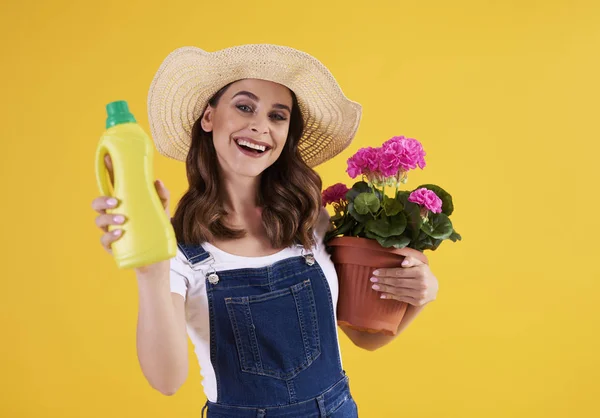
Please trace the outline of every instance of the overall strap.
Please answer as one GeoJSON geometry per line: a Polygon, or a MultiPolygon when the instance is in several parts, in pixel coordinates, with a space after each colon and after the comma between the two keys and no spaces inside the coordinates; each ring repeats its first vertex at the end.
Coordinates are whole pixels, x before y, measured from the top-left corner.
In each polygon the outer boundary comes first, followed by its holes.
{"type": "Polygon", "coordinates": [[[177,243],[178,247],[192,266],[198,264],[205,263],[213,259],[212,255],[208,252],[200,245],[189,244],[177,243]]]}

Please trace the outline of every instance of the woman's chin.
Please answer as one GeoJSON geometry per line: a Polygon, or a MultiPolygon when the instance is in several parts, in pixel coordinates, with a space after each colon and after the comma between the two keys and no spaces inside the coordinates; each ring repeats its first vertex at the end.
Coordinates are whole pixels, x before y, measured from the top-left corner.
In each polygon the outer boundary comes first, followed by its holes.
{"type": "Polygon", "coordinates": [[[245,162],[239,165],[232,167],[232,171],[235,175],[245,177],[258,177],[269,167],[262,163],[253,163],[255,164],[245,162]]]}
{"type": "Polygon", "coordinates": [[[248,156],[241,154],[237,154],[227,158],[219,159],[222,169],[237,176],[246,177],[258,177],[269,167],[276,162],[269,156],[264,156],[268,158],[249,158],[248,156]]]}

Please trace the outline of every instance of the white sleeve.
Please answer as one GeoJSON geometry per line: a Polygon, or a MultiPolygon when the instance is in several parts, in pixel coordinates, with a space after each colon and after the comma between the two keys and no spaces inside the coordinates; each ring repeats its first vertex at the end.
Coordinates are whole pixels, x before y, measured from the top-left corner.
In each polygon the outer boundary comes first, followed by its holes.
{"type": "Polygon", "coordinates": [[[170,261],[170,288],[172,293],[176,293],[182,295],[185,300],[190,281],[190,276],[192,272],[191,268],[185,263],[184,258],[185,257],[178,248],[175,258],[174,256],[170,261]]]}

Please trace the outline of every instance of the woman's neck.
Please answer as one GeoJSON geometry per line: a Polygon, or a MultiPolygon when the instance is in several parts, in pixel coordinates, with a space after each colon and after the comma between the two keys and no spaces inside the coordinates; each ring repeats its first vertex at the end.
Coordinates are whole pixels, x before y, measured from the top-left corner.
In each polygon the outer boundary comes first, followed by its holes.
{"type": "Polygon", "coordinates": [[[234,218],[245,218],[249,216],[255,216],[258,206],[257,198],[260,179],[248,177],[238,177],[234,178],[224,178],[221,185],[222,191],[223,204],[226,211],[234,218]]]}

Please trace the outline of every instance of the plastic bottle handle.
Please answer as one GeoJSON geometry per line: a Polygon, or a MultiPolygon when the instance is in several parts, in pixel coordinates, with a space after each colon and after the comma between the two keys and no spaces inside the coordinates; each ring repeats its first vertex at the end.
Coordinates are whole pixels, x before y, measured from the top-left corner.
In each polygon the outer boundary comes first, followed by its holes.
{"type": "Polygon", "coordinates": [[[109,153],[107,148],[102,143],[98,148],[96,154],[96,177],[98,186],[100,191],[102,195],[107,196],[112,196],[111,191],[110,182],[104,160],[104,157],[109,153]]]}

